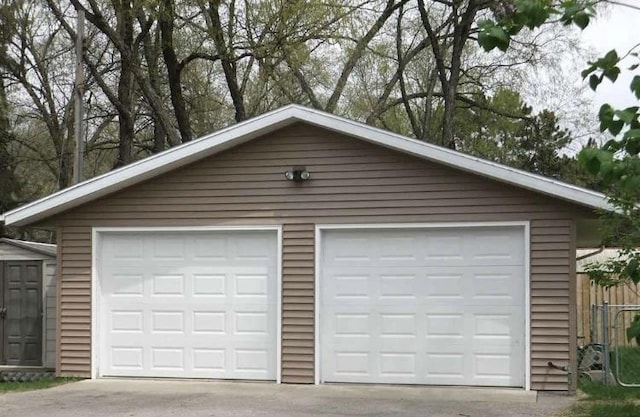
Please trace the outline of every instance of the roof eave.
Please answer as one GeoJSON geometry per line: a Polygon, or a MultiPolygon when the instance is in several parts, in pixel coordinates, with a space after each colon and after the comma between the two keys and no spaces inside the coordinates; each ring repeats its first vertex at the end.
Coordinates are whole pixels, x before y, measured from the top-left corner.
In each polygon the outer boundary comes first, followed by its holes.
{"type": "Polygon", "coordinates": [[[0,238],[0,243],[4,243],[21,249],[30,251],[46,256],[54,258],[57,254],[55,249],[50,250],[43,248],[39,248],[32,246],[27,243],[23,243],[14,239],[0,238]]]}

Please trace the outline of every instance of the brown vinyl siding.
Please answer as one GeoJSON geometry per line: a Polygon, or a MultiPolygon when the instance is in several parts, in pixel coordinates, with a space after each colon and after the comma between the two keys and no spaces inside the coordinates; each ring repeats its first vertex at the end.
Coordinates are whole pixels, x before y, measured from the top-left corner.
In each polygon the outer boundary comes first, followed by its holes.
{"type": "Polygon", "coordinates": [[[315,281],[314,268],[314,240],[315,228],[314,224],[284,224],[283,232],[282,275],[288,278],[282,282],[282,381],[286,383],[312,383],[314,376],[314,287],[315,281]]]}
{"type": "Polygon", "coordinates": [[[534,193],[306,125],[296,124],[232,149],[72,210],[52,220],[60,227],[59,240],[61,273],[60,302],[59,374],[86,376],[90,374],[90,334],[91,226],[169,226],[283,224],[282,382],[314,383],[314,224],[343,223],[367,223],[531,221],[531,336],[532,389],[567,390],[566,376],[545,366],[550,359],[562,365],[569,360],[571,345],[569,335],[573,318],[570,308],[575,242],[571,239],[575,217],[583,213],[578,207],[534,193]],[[306,166],[313,176],[307,184],[295,184],[284,179],[283,171],[298,165],[306,166]]]}
{"type": "Polygon", "coordinates": [[[57,370],[60,375],[74,375],[82,377],[90,377],[90,366],[91,322],[91,227],[82,227],[64,226],[58,228],[58,263],[59,267],[58,292],[58,351],[57,370]]]}

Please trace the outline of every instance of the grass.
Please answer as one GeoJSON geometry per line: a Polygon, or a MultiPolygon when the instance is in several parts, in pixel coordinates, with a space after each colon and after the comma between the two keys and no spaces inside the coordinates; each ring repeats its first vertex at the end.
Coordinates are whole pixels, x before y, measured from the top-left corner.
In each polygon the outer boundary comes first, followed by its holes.
{"type": "MultiPolygon", "coordinates": [[[[579,385],[580,389],[587,397],[579,401],[569,412],[567,416],[576,417],[640,417],[640,388],[628,387],[617,385],[605,385],[601,383],[590,381],[581,381],[579,385]]],[[[640,347],[625,347],[618,350],[620,365],[620,377],[621,381],[629,383],[633,382],[640,383],[640,347]]],[[[614,367],[616,357],[612,354],[611,362],[614,367]]]]}
{"type": "Polygon", "coordinates": [[[586,381],[580,383],[580,390],[589,396],[585,401],[619,401],[640,400],[640,388],[623,387],[618,385],[605,385],[598,382],[586,381]]]}
{"type": "Polygon", "coordinates": [[[613,370],[616,370],[616,360],[620,362],[618,379],[624,383],[640,383],[640,348],[633,346],[627,346],[623,347],[619,347],[611,353],[611,366],[613,370]]]}
{"type": "Polygon", "coordinates": [[[593,404],[581,404],[577,405],[571,410],[569,415],[572,417],[638,417],[640,411],[640,407],[638,405],[631,403],[616,403],[612,404],[606,403],[597,403],[593,404]]]}
{"type": "Polygon", "coordinates": [[[8,392],[15,392],[36,390],[49,388],[60,385],[72,382],[79,380],[78,378],[64,378],[60,377],[60,378],[43,379],[41,380],[29,382],[0,382],[0,394],[8,392]]]}

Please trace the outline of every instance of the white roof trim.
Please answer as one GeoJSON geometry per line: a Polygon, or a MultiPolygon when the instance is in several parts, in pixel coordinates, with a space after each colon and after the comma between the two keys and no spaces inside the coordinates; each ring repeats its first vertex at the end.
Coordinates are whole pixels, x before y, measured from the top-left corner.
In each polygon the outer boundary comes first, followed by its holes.
{"type": "Polygon", "coordinates": [[[3,243],[26,250],[43,255],[56,258],[57,254],[56,245],[54,244],[46,244],[38,242],[18,240],[14,239],[6,238],[0,238],[0,243],[3,243]]]}
{"type": "Polygon", "coordinates": [[[296,122],[304,122],[372,143],[442,164],[592,208],[609,210],[613,209],[603,194],[464,154],[421,141],[409,138],[327,113],[297,105],[290,105],[234,125],[171,149],[86,181],[5,213],[4,220],[6,225],[17,226],[29,224],[130,186],[248,141],[252,139],[296,122]]]}

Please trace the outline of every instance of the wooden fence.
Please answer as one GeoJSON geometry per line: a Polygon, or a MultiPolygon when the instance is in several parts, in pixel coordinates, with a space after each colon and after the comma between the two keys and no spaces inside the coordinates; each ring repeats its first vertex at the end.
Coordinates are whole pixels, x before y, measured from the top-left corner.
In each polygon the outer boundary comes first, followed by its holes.
{"type": "MultiPolygon", "coordinates": [[[[591,311],[592,305],[597,305],[601,306],[605,301],[612,305],[640,305],[640,287],[628,285],[621,287],[607,289],[591,284],[588,278],[585,274],[577,274],[577,317],[578,327],[577,331],[578,337],[584,337],[584,339],[579,339],[578,344],[582,343],[587,344],[593,342],[602,342],[602,316],[599,309],[598,315],[594,318],[591,311]],[[593,322],[596,326],[596,334],[592,335],[591,327],[593,322]]],[[[622,312],[619,316],[619,325],[617,330],[610,328],[609,336],[612,344],[625,345],[631,344],[626,339],[626,328],[629,327],[636,314],[635,312],[622,312]]],[[[612,308],[610,316],[610,327],[613,326],[613,321],[618,310],[612,308]]]]}
{"type": "MultiPolygon", "coordinates": [[[[602,313],[597,313],[596,318],[592,317],[591,306],[596,305],[600,306],[606,301],[611,305],[640,305],[640,286],[630,285],[607,289],[591,284],[587,275],[580,273],[588,263],[597,263],[613,257],[617,257],[618,253],[616,249],[608,249],[595,254],[593,249],[583,249],[577,251],[578,259],[583,255],[589,254],[588,258],[577,261],[577,317],[578,327],[577,331],[578,337],[585,337],[578,340],[578,344],[598,343],[602,342],[602,313]],[[591,335],[593,323],[595,326],[595,334],[591,335]]],[[[617,314],[619,310],[612,309],[609,319],[610,325],[609,336],[612,344],[621,345],[629,345],[626,336],[626,330],[629,326],[638,312],[628,311],[617,314]],[[614,317],[619,316],[619,325],[617,330],[612,329],[614,317]]]]}

